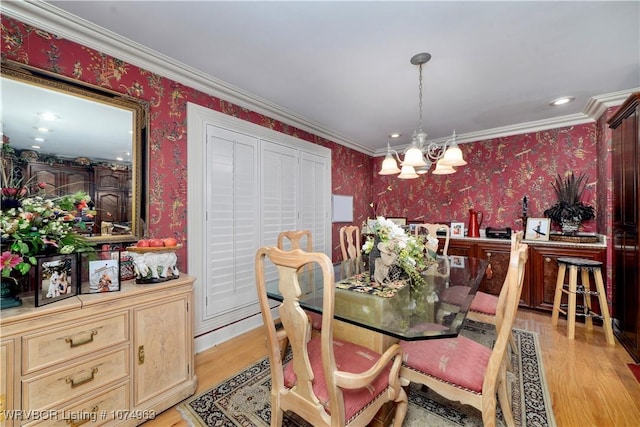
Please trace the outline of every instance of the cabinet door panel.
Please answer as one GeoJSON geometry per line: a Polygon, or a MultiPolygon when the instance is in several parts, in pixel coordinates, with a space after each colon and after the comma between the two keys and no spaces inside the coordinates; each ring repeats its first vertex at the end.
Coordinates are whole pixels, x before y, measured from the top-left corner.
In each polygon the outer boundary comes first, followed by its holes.
{"type": "Polygon", "coordinates": [[[510,244],[505,244],[499,245],[483,244],[478,246],[478,257],[489,261],[490,263],[484,278],[480,286],[480,290],[494,295],[498,295],[502,289],[508,270],[510,254],[510,244]]]}
{"type": "MultiPolygon", "coordinates": [[[[543,247],[530,247],[530,259],[533,269],[531,286],[532,290],[532,307],[550,312],[553,308],[553,303],[557,278],[558,268],[557,258],[564,257],[577,257],[595,260],[603,262],[602,271],[603,278],[606,277],[604,261],[604,250],[543,247]]],[[[596,298],[591,298],[592,308],[599,313],[599,306],[596,298]]],[[[591,290],[595,290],[595,285],[592,274],[590,276],[590,284],[591,290]]],[[[581,278],[578,274],[578,285],[581,285],[581,278]]],[[[565,283],[568,283],[568,270],[565,279],[565,283]]],[[[563,303],[566,303],[566,294],[563,298],[563,303]]]]}
{"type": "Polygon", "coordinates": [[[135,376],[134,405],[136,406],[164,392],[189,379],[189,354],[191,354],[192,336],[188,320],[187,297],[172,301],[144,307],[135,310],[135,323],[134,368],[135,376]]]}
{"type": "Polygon", "coordinates": [[[14,425],[13,421],[4,415],[15,409],[14,400],[14,390],[13,381],[16,368],[14,365],[14,340],[5,340],[0,345],[0,426],[4,427],[14,425]]]}

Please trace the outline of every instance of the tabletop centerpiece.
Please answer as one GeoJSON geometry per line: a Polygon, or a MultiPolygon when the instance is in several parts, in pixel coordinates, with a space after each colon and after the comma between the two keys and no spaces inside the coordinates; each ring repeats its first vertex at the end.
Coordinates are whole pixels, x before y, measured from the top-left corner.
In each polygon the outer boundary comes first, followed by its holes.
{"type": "Polygon", "coordinates": [[[2,240],[1,261],[2,293],[2,309],[23,304],[18,296],[21,291],[18,287],[18,280],[27,276],[33,266],[37,265],[37,255],[69,254],[79,252],[94,251],[89,242],[76,230],[83,225],[77,213],[90,201],[90,196],[83,192],[54,197],[45,196],[46,183],[34,183],[33,179],[25,180],[15,172],[13,166],[2,163],[2,175],[0,233],[2,240]]]}
{"type": "Polygon", "coordinates": [[[402,277],[409,277],[414,285],[424,284],[424,278],[422,272],[432,265],[436,263],[436,254],[438,239],[432,236],[414,236],[409,234],[400,226],[382,216],[378,216],[375,220],[369,222],[370,235],[364,244],[362,250],[363,254],[369,258],[369,266],[370,280],[379,284],[390,282],[402,277]]]}

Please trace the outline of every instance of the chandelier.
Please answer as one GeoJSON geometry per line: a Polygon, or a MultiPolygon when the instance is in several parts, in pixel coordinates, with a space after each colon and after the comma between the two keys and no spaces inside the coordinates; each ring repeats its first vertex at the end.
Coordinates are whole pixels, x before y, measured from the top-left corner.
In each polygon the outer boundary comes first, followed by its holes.
{"type": "Polygon", "coordinates": [[[454,167],[463,166],[467,164],[456,141],[456,134],[454,130],[451,138],[441,145],[434,143],[426,143],[427,133],[422,129],[423,117],[422,74],[422,66],[431,59],[430,53],[418,53],[411,58],[410,62],[414,65],[418,65],[419,75],[418,95],[419,101],[419,122],[418,127],[413,134],[411,144],[404,152],[404,160],[400,159],[398,153],[387,144],[387,152],[380,171],[379,175],[393,175],[399,173],[398,178],[405,179],[413,179],[428,172],[431,166],[435,162],[436,166],[432,173],[439,175],[456,173],[454,167]],[[399,162],[402,169],[397,168],[399,162]]]}

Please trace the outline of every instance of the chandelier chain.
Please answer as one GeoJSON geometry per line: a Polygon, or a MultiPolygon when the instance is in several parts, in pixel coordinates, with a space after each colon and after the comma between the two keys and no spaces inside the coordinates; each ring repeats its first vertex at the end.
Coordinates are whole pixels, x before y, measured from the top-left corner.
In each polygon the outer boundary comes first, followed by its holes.
{"type": "Polygon", "coordinates": [[[422,92],[423,88],[422,83],[422,64],[419,64],[419,125],[418,129],[421,133],[422,130],[423,120],[423,101],[422,92]]]}

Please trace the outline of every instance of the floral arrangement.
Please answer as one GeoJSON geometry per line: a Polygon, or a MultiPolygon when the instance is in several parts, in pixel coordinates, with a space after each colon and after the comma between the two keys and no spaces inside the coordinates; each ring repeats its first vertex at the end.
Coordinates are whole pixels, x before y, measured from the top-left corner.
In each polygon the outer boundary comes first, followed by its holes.
{"type": "Polygon", "coordinates": [[[379,215],[375,221],[369,223],[369,227],[374,237],[369,237],[363,246],[362,250],[365,255],[369,255],[374,247],[374,242],[378,240],[385,243],[396,255],[396,264],[412,279],[414,284],[424,284],[424,279],[421,274],[428,266],[435,263],[438,243],[438,239],[432,236],[413,236],[407,233],[404,229],[393,222],[379,215]]]}
{"type": "Polygon", "coordinates": [[[83,222],[77,222],[76,215],[91,199],[84,191],[53,198],[46,198],[39,195],[47,186],[43,183],[38,183],[31,188],[29,183],[15,178],[12,174],[8,176],[3,169],[2,178],[2,210],[0,220],[0,232],[3,244],[3,248],[0,259],[3,277],[9,277],[14,270],[20,275],[26,275],[33,265],[37,264],[36,256],[45,253],[54,253],[67,254],[75,252],[93,251],[93,247],[77,232],[75,227],[84,227],[83,222]]]}

